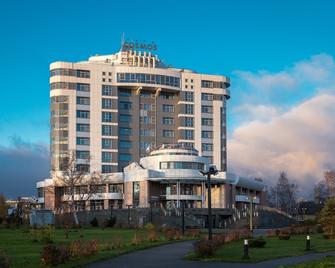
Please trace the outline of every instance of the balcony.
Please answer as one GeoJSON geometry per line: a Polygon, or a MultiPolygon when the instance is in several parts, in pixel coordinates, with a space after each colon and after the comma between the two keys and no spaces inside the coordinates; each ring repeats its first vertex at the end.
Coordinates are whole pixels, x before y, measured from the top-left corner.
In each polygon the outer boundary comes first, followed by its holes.
{"type": "Polygon", "coordinates": [[[182,195],[184,194],[179,195],[171,194],[166,194],[168,195],[163,195],[163,198],[164,196],[166,200],[185,200],[200,201],[202,200],[202,196],[200,195],[182,195]]]}

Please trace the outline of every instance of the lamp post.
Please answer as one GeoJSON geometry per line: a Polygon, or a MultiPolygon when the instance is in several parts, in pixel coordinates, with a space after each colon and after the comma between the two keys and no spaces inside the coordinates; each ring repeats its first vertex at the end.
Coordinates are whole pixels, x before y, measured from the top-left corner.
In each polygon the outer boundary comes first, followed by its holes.
{"type": "Polygon", "coordinates": [[[130,209],[132,205],[126,205],[128,209],[128,224],[130,227],[131,219],[130,209]]]}
{"type": "Polygon", "coordinates": [[[212,216],[211,199],[211,175],[215,175],[219,172],[218,171],[215,166],[210,166],[207,172],[203,171],[200,171],[200,172],[203,176],[207,176],[207,180],[208,196],[208,240],[212,240],[212,224],[213,224],[212,220],[212,216]]]}

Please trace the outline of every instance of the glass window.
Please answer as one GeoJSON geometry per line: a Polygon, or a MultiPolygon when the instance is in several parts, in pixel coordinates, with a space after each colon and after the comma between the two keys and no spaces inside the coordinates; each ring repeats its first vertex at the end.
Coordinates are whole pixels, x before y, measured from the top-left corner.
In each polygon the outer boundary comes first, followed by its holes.
{"type": "Polygon", "coordinates": [[[112,113],[110,112],[102,112],[102,122],[112,122],[112,113]]]}
{"type": "Polygon", "coordinates": [[[185,114],[193,114],[193,104],[185,104],[185,114]]]}
{"type": "Polygon", "coordinates": [[[104,152],[103,150],[102,155],[102,162],[109,163],[107,162],[112,162],[112,152],[104,152]]]}
{"type": "Polygon", "coordinates": [[[189,140],[193,140],[194,138],[194,131],[192,130],[184,130],[184,139],[189,140]]]}
{"type": "Polygon", "coordinates": [[[132,116],[130,115],[120,114],[119,117],[119,121],[121,122],[125,122],[130,123],[132,120],[132,116]]]}
{"type": "Polygon", "coordinates": [[[202,105],[202,113],[213,113],[213,106],[208,106],[202,105]]]}
{"type": "Polygon", "coordinates": [[[194,118],[192,117],[185,117],[185,126],[189,127],[193,127],[194,125],[194,118]]]}
{"type": "Polygon", "coordinates": [[[108,98],[102,98],[102,108],[105,109],[112,109],[112,99],[108,98]]]}
{"type": "Polygon", "coordinates": [[[213,99],[213,94],[207,93],[202,93],[201,96],[202,96],[202,100],[208,101],[212,101],[213,99]]]}
{"type": "Polygon", "coordinates": [[[112,147],[112,139],[107,138],[103,138],[102,141],[102,149],[111,149],[112,147]]]}
{"type": "Polygon", "coordinates": [[[119,155],[119,159],[120,161],[124,161],[128,162],[132,160],[131,154],[127,154],[121,153],[119,155]]]}
{"type": "Polygon", "coordinates": [[[172,105],[163,104],[163,112],[174,112],[174,106],[172,105]]]}
{"type": "Polygon", "coordinates": [[[155,136],[155,132],[154,130],[144,129],[141,128],[140,131],[140,136],[151,136],[151,137],[155,136]]]}
{"type": "Polygon", "coordinates": [[[77,137],[76,140],[76,144],[79,145],[89,145],[90,143],[90,138],[86,137],[77,137]]]}
{"type": "Polygon", "coordinates": [[[77,104],[80,105],[90,105],[90,98],[88,97],[77,97],[76,100],[77,100],[77,104]]]}
{"type": "Polygon", "coordinates": [[[83,151],[77,150],[76,153],[76,158],[79,159],[89,159],[90,155],[90,152],[88,151],[83,151]]]}
{"type": "Polygon", "coordinates": [[[121,128],[123,127],[119,128],[119,134],[125,136],[131,136],[132,134],[132,129],[130,128],[121,128]]]}
{"type": "Polygon", "coordinates": [[[139,207],[140,203],[140,183],[138,182],[133,182],[133,207],[139,207]]]}
{"type": "Polygon", "coordinates": [[[183,95],[184,95],[183,99],[184,101],[188,101],[193,102],[194,100],[194,94],[193,92],[189,92],[185,91],[183,95]]]}
{"type": "Polygon", "coordinates": [[[205,126],[213,126],[213,119],[209,118],[202,118],[202,125],[205,126]]]}
{"type": "Polygon", "coordinates": [[[90,90],[90,86],[89,84],[77,83],[76,86],[76,90],[78,91],[89,92],[90,90]]]}
{"type": "Polygon", "coordinates": [[[131,95],[131,90],[129,89],[119,89],[119,96],[124,97],[130,97],[131,95]]]}
{"type": "Polygon", "coordinates": [[[90,71],[86,70],[77,70],[77,77],[86,78],[90,78],[90,71]]]}
{"type": "Polygon", "coordinates": [[[102,95],[105,96],[112,96],[113,94],[113,87],[110,85],[102,85],[102,95]]]}
{"type": "Polygon", "coordinates": [[[213,151],[213,144],[211,143],[202,143],[202,151],[213,151]]]}
{"type": "Polygon", "coordinates": [[[163,117],[162,122],[164,125],[174,125],[174,118],[170,117],[163,117]]]}
{"type": "Polygon", "coordinates": [[[128,149],[132,147],[132,145],[131,141],[119,141],[119,147],[124,149],[128,149]]]}
{"type": "Polygon", "coordinates": [[[213,137],[213,131],[202,131],[202,138],[207,138],[212,139],[213,137]]]}
{"type": "Polygon", "coordinates": [[[112,193],[123,193],[123,184],[109,184],[109,192],[112,193]]]}
{"type": "Polygon", "coordinates": [[[77,117],[78,118],[88,118],[90,117],[90,113],[91,112],[82,110],[78,110],[76,111],[77,117]]]}
{"type": "Polygon", "coordinates": [[[90,131],[90,127],[89,124],[79,124],[79,122],[76,126],[76,130],[79,132],[88,132],[90,131]]]}
{"type": "Polygon", "coordinates": [[[102,135],[107,136],[112,136],[112,126],[110,125],[102,125],[102,135]]]}
{"type": "Polygon", "coordinates": [[[163,130],[163,137],[167,138],[171,138],[174,137],[174,131],[172,130],[163,130]]]}
{"type": "Polygon", "coordinates": [[[99,210],[103,210],[104,208],[104,200],[91,200],[90,203],[90,210],[94,210],[92,211],[99,210]]]}
{"type": "Polygon", "coordinates": [[[119,109],[124,110],[131,110],[132,106],[131,102],[123,102],[122,100],[119,104],[119,109]]]}
{"type": "Polygon", "coordinates": [[[112,173],[113,171],[113,166],[111,165],[102,165],[102,173],[112,173]]]}

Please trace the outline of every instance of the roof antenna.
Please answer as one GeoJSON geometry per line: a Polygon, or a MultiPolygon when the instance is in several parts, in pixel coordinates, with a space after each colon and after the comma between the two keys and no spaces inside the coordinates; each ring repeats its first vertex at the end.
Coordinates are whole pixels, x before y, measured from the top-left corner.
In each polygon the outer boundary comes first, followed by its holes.
{"type": "Polygon", "coordinates": [[[123,48],[125,40],[125,33],[123,32],[121,36],[121,51],[123,51],[123,48]]]}

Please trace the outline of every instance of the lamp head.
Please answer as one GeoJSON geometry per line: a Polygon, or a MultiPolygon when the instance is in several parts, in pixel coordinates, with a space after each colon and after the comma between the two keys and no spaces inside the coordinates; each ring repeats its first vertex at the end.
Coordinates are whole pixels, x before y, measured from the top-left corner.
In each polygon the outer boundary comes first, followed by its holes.
{"type": "Polygon", "coordinates": [[[208,172],[212,175],[217,175],[219,171],[217,169],[215,165],[211,165],[213,166],[210,166],[208,172]]]}

